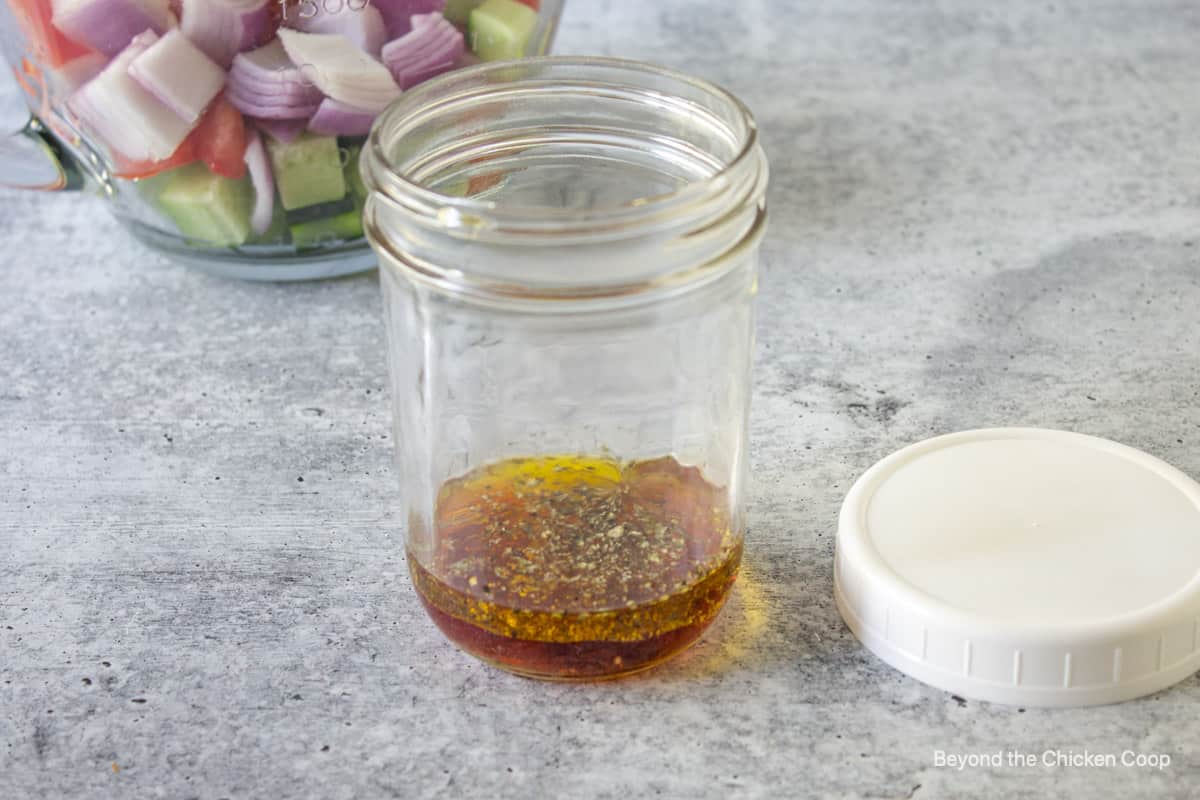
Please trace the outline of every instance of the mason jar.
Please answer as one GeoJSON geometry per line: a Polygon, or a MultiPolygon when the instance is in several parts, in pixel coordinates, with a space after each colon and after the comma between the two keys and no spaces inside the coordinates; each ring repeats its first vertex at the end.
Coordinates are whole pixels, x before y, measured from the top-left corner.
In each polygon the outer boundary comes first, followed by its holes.
{"type": "Polygon", "coordinates": [[[398,473],[407,524],[407,555],[413,586],[435,624],[460,648],[500,668],[539,678],[589,680],[648,669],[688,646],[713,622],[734,582],[742,553],[747,475],[747,423],[758,244],[765,228],[767,166],[749,110],[733,96],[708,82],[655,66],[611,59],[554,57],[474,67],[430,82],[406,94],[378,119],[364,153],[362,170],[369,190],[363,227],[381,263],[398,473]]]}
{"type": "Polygon", "coordinates": [[[365,189],[359,180],[359,152],[371,123],[391,99],[430,77],[464,65],[546,54],[552,45],[565,0],[142,0],[132,4],[97,0],[0,0],[0,52],[30,109],[18,131],[0,130],[0,187],[86,191],[100,195],[119,222],[141,242],[181,263],[224,276],[265,281],[316,279],[364,271],[376,264],[360,225],[365,189]],[[97,24],[106,13],[113,24],[97,24]]]}

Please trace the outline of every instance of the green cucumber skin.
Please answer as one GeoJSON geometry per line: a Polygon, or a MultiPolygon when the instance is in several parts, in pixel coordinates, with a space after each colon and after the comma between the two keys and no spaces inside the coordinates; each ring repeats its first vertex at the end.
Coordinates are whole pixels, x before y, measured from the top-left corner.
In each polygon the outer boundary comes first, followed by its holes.
{"type": "Polygon", "coordinates": [[[369,194],[360,170],[360,163],[361,145],[347,146],[347,156],[344,171],[345,179],[350,191],[358,201],[364,202],[369,194]]]}
{"type": "Polygon", "coordinates": [[[357,208],[338,215],[290,226],[293,244],[299,248],[309,248],[358,238],[363,235],[361,210],[357,208]]]}
{"type": "Polygon", "coordinates": [[[470,12],[468,26],[468,43],[473,52],[480,58],[487,61],[516,59],[523,57],[538,20],[537,12],[516,0],[487,0],[470,12]]]}
{"type": "Polygon", "coordinates": [[[305,207],[285,212],[285,218],[288,225],[293,226],[338,216],[356,208],[356,198],[348,194],[338,200],[305,207]]]}
{"type": "Polygon", "coordinates": [[[363,235],[362,212],[368,192],[359,172],[360,144],[343,144],[345,154],[343,172],[348,191],[344,196],[336,200],[292,210],[285,213],[287,223],[293,245],[301,249],[321,247],[359,238],[363,235]]]}

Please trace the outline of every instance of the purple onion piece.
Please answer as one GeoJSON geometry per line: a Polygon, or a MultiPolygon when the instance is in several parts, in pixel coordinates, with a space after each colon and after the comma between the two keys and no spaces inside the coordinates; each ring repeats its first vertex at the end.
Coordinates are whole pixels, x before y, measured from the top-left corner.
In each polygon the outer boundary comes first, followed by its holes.
{"type": "Polygon", "coordinates": [[[465,43],[461,32],[452,24],[437,13],[422,17],[414,15],[412,31],[384,46],[381,58],[402,90],[456,67],[465,50],[465,43]]]}
{"type": "Polygon", "coordinates": [[[161,38],[131,62],[128,71],[132,78],[180,117],[190,123],[195,123],[224,86],[226,76],[224,71],[184,36],[180,30],[174,29],[161,38]]]}
{"type": "Polygon", "coordinates": [[[307,120],[319,108],[319,102],[308,105],[273,105],[258,98],[246,97],[228,88],[225,96],[235,108],[248,116],[266,119],[285,120],[307,120]]]}
{"type": "Polygon", "coordinates": [[[311,17],[298,17],[288,23],[290,27],[308,33],[335,34],[345,36],[361,50],[377,58],[389,35],[381,12],[373,6],[368,5],[360,10],[351,10],[344,6],[336,13],[318,13],[311,17]]]}
{"type": "Polygon", "coordinates": [[[264,234],[270,227],[274,213],[274,193],[273,172],[262,138],[256,130],[250,129],[249,139],[244,158],[255,194],[255,199],[250,220],[251,228],[257,236],[264,234]]]}
{"type": "Polygon", "coordinates": [[[271,4],[276,0],[260,0],[257,4],[249,3],[232,4],[222,0],[181,0],[181,27],[185,35],[212,59],[224,68],[228,68],[236,54],[253,48],[268,32],[271,21],[271,4]]]}
{"type": "Polygon", "coordinates": [[[413,29],[412,16],[437,12],[440,16],[445,7],[445,0],[372,0],[372,5],[380,10],[387,28],[387,37],[390,41],[405,35],[413,29]]]}
{"type": "Polygon", "coordinates": [[[368,134],[375,117],[375,113],[354,108],[331,98],[326,98],[309,121],[308,128],[312,132],[323,135],[346,136],[359,136],[368,134]]]}
{"type": "Polygon", "coordinates": [[[157,35],[148,30],[137,36],[94,78],[79,89],[68,101],[68,106],[92,135],[111,150],[134,162],[160,161],[172,155],[194,126],[177,115],[139,84],[129,73],[131,63],[150,48],[158,39],[157,35]]]}
{"type": "Polygon", "coordinates": [[[264,133],[273,139],[283,144],[289,144],[297,139],[307,128],[307,120],[303,119],[288,120],[282,119],[251,118],[252,122],[264,133]]]}
{"type": "Polygon", "coordinates": [[[148,30],[162,35],[172,26],[168,0],[61,0],[54,3],[53,24],[70,39],[110,56],[114,56],[126,48],[136,35],[148,30]]]}

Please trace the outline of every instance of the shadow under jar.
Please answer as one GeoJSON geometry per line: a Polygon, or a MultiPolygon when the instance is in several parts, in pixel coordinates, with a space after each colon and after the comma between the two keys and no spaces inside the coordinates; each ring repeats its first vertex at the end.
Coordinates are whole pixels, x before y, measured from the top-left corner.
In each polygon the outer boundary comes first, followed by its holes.
{"type": "Polygon", "coordinates": [[[693,643],[716,617],[736,577],[742,550],[747,463],[746,440],[758,244],[764,229],[767,167],[750,113],[737,99],[712,84],[661,68],[626,61],[565,57],[477,67],[436,80],[407,94],[379,119],[363,155],[363,174],[369,190],[364,227],[381,263],[397,458],[407,519],[407,555],[414,586],[434,622],[458,647],[503,669],[538,678],[596,680],[652,667],[693,643]]]}

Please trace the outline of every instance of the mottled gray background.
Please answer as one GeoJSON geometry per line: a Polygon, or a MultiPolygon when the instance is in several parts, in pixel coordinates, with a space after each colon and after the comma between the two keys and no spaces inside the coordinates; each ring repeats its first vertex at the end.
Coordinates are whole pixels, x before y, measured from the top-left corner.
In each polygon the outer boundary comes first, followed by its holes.
{"type": "Polygon", "coordinates": [[[446,645],[417,606],[404,568],[391,458],[376,277],[291,286],[253,285],[206,278],[139,249],[90,198],[0,193],[0,796],[274,798],[642,796],[1013,797],[1193,797],[1200,779],[1200,678],[1141,701],[1090,710],[1037,711],[959,701],[890,670],[864,651],[840,623],[830,595],[835,512],[850,481],[882,454],[930,434],[999,423],[1064,427],[1127,441],[1200,476],[1200,6],[1191,0],[992,2],[717,0],[682,2],[572,0],[559,48],[649,58],[687,69],[736,89],[759,115],[773,168],[772,229],[765,247],[753,444],[754,487],[745,579],[708,639],[672,665],[633,680],[593,686],[541,685],[487,669],[446,645]],[[933,751],[1047,750],[1170,752],[1170,770],[998,769],[959,773],[933,767],[933,751]]]}

